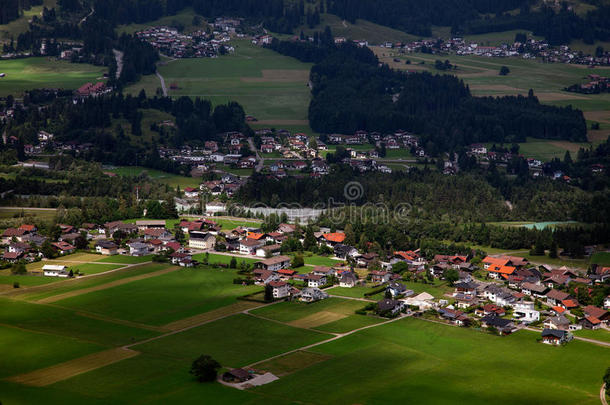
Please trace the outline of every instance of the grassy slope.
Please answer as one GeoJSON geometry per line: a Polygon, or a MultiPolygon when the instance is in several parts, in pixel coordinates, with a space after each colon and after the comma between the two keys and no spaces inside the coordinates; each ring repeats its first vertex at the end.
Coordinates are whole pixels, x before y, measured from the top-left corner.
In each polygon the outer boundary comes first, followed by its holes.
{"type": "MultiPolygon", "coordinates": [[[[307,108],[310,97],[306,79],[295,79],[291,81],[277,80],[271,75],[268,79],[257,81],[245,81],[241,78],[263,78],[262,70],[308,71],[312,65],[302,63],[292,58],[280,55],[269,50],[254,46],[249,42],[241,39],[233,42],[236,47],[235,54],[217,58],[189,59],[176,60],[159,67],[159,71],[163,76],[168,86],[175,81],[180,89],[168,91],[173,96],[198,96],[208,98],[215,104],[225,103],[229,101],[236,101],[243,105],[247,113],[255,116],[260,120],[307,120],[307,108]]],[[[125,90],[136,95],[143,87],[148,94],[153,94],[160,85],[156,76],[146,76],[139,83],[125,90]]]]}
{"type": "MultiPolygon", "coordinates": [[[[44,0],[42,5],[33,7],[29,10],[24,11],[21,17],[7,24],[0,25],[0,42],[8,41],[9,43],[11,38],[16,40],[19,35],[25,32],[29,29],[29,20],[36,15],[40,16],[44,7],[51,8],[56,7],[57,0],[44,0]]],[[[1,47],[0,49],[0,53],[2,53],[1,47]]]]}
{"type": "Polygon", "coordinates": [[[159,276],[138,281],[61,300],[57,304],[66,307],[77,307],[116,318],[156,325],[161,325],[224,306],[235,302],[236,297],[260,290],[259,286],[245,286],[232,284],[232,280],[236,277],[236,271],[201,269],[186,269],[159,276]]]}
{"type": "Polygon", "coordinates": [[[516,403],[597,404],[601,376],[607,366],[605,359],[607,349],[580,342],[572,342],[566,347],[557,348],[536,343],[537,334],[523,331],[509,337],[501,338],[478,332],[414,320],[402,320],[395,323],[371,329],[309,350],[335,357],[315,366],[297,372],[269,385],[254,389],[257,393],[313,403],[391,403],[404,402],[424,404],[461,403],[477,404],[498,403],[516,403]],[[556,372],[559,364],[571,364],[556,372]]]}
{"type": "Polygon", "coordinates": [[[0,72],[6,73],[6,77],[0,79],[0,96],[5,96],[11,94],[19,97],[25,90],[44,87],[49,88],[54,88],[75,89],[88,82],[103,80],[103,73],[106,72],[106,68],[85,64],[74,64],[64,61],[58,61],[43,57],[25,58],[27,59],[6,60],[0,61],[0,72]]]}

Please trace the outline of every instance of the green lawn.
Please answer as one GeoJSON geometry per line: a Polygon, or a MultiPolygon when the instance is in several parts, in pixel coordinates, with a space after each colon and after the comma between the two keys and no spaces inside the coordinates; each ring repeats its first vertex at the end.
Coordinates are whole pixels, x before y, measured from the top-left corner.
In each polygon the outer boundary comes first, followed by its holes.
{"type": "Polygon", "coordinates": [[[573,332],[576,337],[577,336],[593,339],[610,343],[610,332],[606,330],[602,329],[596,330],[591,330],[584,329],[573,332]]]}
{"type": "Polygon", "coordinates": [[[145,172],[152,180],[157,180],[161,183],[166,184],[173,188],[178,187],[183,190],[186,187],[198,187],[201,182],[201,178],[196,178],[183,176],[138,166],[121,166],[114,169],[107,170],[119,175],[129,177],[140,176],[145,172]]]}
{"type": "Polygon", "coordinates": [[[340,264],[345,262],[341,260],[336,260],[329,257],[322,256],[318,255],[313,255],[311,256],[304,256],[304,260],[306,265],[322,266],[329,266],[331,267],[340,264]]]}
{"type": "MultiPolygon", "coordinates": [[[[259,261],[265,259],[260,257],[255,258],[251,256],[250,257],[246,256],[240,257],[242,256],[235,256],[226,255],[210,253],[208,257],[209,257],[209,264],[219,263],[222,264],[230,264],[233,257],[235,257],[237,261],[238,265],[243,262],[249,264],[253,264],[259,261]]],[[[193,255],[193,259],[202,262],[204,258],[205,254],[201,253],[202,254],[197,254],[193,255]]]]}
{"type": "Polygon", "coordinates": [[[596,252],[591,256],[590,263],[592,264],[596,264],[604,266],[610,266],[610,252],[596,252]]]}
{"type": "Polygon", "coordinates": [[[101,345],[79,341],[75,339],[51,335],[44,333],[38,333],[0,325],[0,347],[2,347],[2,367],[0,367],[0,377],[7,377],[31,371],[83,356],[103,349],[101,345]]]}
{"type": "Polygon", "coordinates": [[[543,403],[566,404],[598,404],[601,378],[607,366],[607,348],[574,341],[563,347],[551,347],[536,342],[537,333],[521,331],[511,336],[503,338],[470,330],[416,320],[407,319],[370,329],[308,350],[333,357],[332,358],[289,375],[271,384],[253,389],[253,393],[309,403],[356,403],[479,404],[536,404],[543,403]],[[571,364],[557,372],[559,364],[571,364]]]}
{"type": "Polygon", "coordinates": [[[108,322],[77,314],[71,309],[66,309],[53,306],[33,304],[26,302],[0,298],[0,324],[14,326],[32,331],[78,339],[108,346],[117,346],[126,344],[136,340],[141,340],[155,336],[159,333],[148,330],[139,329],[134,327],[108,322]]]}
{"type": "Polygon", "coordinates": [[[153,256],[136,256],[116,255],[112,255],[96,261],[99,263],[116,263],[133,264],[137,264],[151,261],[153,256]]]}
{"type": "MultiPolygon", "coordinates": [[[[176,83],[179,89],[169,90],[170,96],[198,96],[210,99],[215,105],[231,101],[236,101],[243,105],[247,114],[253,115],[260,120],[260,124],[278,127],[285,125],[307,125],[307,110],[310,98],[309,90],[307,86],[309,70],[312,65],[302,63],[293,58],[280,55],[270,50],[255,46],[246,40],[236,40],[231,43],[237,48],[234,54],[215,58],[183,59],[169,62],[159,67],[158,71],[164,78],[167,84],[176,83]]],[[[155,75],[144,76],[140,82],[127,88],[126,92],[137,94],[142,88],[149,94],[154,94],[160,85],[159,80],[155,75]]]]}
{"type": "Polygon", "coordinates": [[[24,299],[33,301],[77,290],[87,288],[99,286],[111,282],[154,272],[168,268],[168,264],[151,263],[133,267],[125,270],[120,270],[107,274],[97,276],[78,279],[66,280],[65,279],[60,282],[24,290],[19,292],[18,297],[24,299]]]}
{"type": "Polygon", "coordinates": [[[21,286],[35,286],[47,284],[62,280],[60,278],[54,277],[35,276],[23,275],[0,275],[0,284],[5,285],[13,285],[16,281],[21,286]]]}
{"type": "Polygon", "coordinates": [[[15,218],[21,218],[35,220],[49,220],[54,218],[56,213],[56,209],[35,210],[37,209],[20,208],[16,209],[14,208],[0,207],[0,219],[15,218]]]}
{"type": "Polygon", "coordinates": [[[221,226],[223,230],[231,230],[236,228],[240,226],[245,227],[259,227],[263,223],[259,220],[249,219],[230,219],[226,218],[212,217],[214,218],[209,218],[221,226]]]}
{"type": "Polygon", "coordinates": [[[330,312],[342,315],[354,315],[354,311],[363,307],[367,304],[361,301],[337,298],[330,298],[313,303],[291,302],[284,302],[254,310],[250,313],[282,322],[293,322],[323,312],[330,312]]]}
{"type": "Polygon", "coordinates": [[[69,268],[76,273],[77,269],[82,275],[88,275],[95,274],[117,269],[125,266],[120,265],[110,264],[90,263],[81,264],[74,266],[70,266],[69,268]]]}
{"type": "MultiPolygon", "coordinates": [[[[351,287],[353,288],[339,287],[335,287],[328,291],[329,294],[338,296],[358,298],[365,298],[373,300],[378,300],[383,298],[383,292],[374,295],[369,297],[365,297],[364,294],[374,291],[375,289],[370,287],[362,286],[351,287]]],[[[362,301],[362,306],[366,305],[366,303],[362,301]]]]}
{"type": "Polygon", "coordinates": [[[34,57],[25,59],[5,60],[0,61],[0,72],[7,73],[5,77],[0,79],[0,96],[6,96],[11,94],[15,96],[20,97],[25,90],[44,87],[51,88],[76,89],[88,82],[103,81],[103,73],[106,72],[106,68],[85,64],[75,64],[64,61],[58,61],[43,57],[34,57]]]}
{"type": "MultiPolygon", "coordinates": [[[[19,35],[28,31],[29,29],[29,20],[34,16],[40,16],[43,10],[43,6],[49,9],[56,7],[57,0],[43,0],[41,5],[32,7],[28,10],[24,10],[21,16],[7,24],[0,25],[0,43],[9,42],[12,37],[15,41],[19,35]]],[[[0,48],[0,55],[2,52],[2,48],[0,48]]]]}
{"type": "Polygon", "coordinates": [[[226,367],[238,367],[247,365],[284,352],[329,338],[329,335],[292,327],[242,314],[227,317],[187,331],[134,347],[134,349],[145,353],[172,358],[179,360],[186,366],[195,358],[202,353],[209,354],[226,367]]]}
{"type": "Polygon", "coordinates": [[[209,311],[235,302],[236,297],[261,290],[260,286],[243,286],[239,284],[233,284],[232,280],[237,276],[235,271],[204,268],[184,269],[155,277],[145,279],[69,298],[56,302],[56,304],[69,308],[78,308],[108,316],[153,325],[161,325],[209,311]]]}

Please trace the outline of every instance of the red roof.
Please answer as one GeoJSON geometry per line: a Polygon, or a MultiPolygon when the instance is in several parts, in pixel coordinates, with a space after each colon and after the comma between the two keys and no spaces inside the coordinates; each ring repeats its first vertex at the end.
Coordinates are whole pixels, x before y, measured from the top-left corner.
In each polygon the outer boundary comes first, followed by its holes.
{"type": "Polygon", "coordinates": [[[562,304],[566,306],[566,308],[576,308],[578,307],[578,303],[575,300],[571,299],[567,299],[562,301],[562,304]]]}
{"type": "Polygon", "coordinates": [[[260,233],[248,232],[247,238],[251,239],[258,240],[262,239],[265,235],[264,233],[260,233]]]}
{"type": "Polygon", "coordinates": [[[345,234],[343,233],[336,232],[334,233],[328,233],[323,235],[323,237],[327,240],[331,242],[342,243],[345,239],[345,234]]]}
{"type": "Polygon", "coordinates": [[[557,306],[553,306],[552,309],[556,312],[560,314],[566,311],[566,309],[562,307],[557,306]]]}
{"type": "Polygon", "coordinates": [[[179,250],[181,248],[181,244],[177,242],[168,242],[165,246],[174,250],[175,251],[179,250]]]}
{"type": "Polygon", "coordinates": [[[34,225],[27,224],[23,224],[18,228],[24,230],[28,232],[33,232],[36,228],[36,226],[34,225]]]}

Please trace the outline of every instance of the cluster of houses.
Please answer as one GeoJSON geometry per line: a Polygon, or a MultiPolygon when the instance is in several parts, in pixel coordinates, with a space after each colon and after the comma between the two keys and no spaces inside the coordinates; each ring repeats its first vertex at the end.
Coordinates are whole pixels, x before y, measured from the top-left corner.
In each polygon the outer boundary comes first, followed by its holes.
{"type": "Polygon", "coordinates": [[[597,94],[606,92],[610,91],[610,78],[602,76],[595,74],[588,74],[588,83],[579,84],[575,84],[565,88],[565,91],[587,94],[597,94]]]}
{"type": "MultiPolygon", "coordinates": [[[[21,261],[30,262],[34,261],[42,256],[41,250],[42,246],[48,239],[47,237],[39,234],[36,226],[31,224],[24,224],[17,228],[8,228],[3,231],[1,242],[5,247],[2,260],[9,263],[15,263],[21,261]]],[[[80,236],[79,230],[69,225],[60,225],[61,233],[57,241],[51,243],[52,248],[60,255],[71,254],[77,249],[73,244],[75,239],[80,236]]]]}
{"type": "Polygon", "coordinates": [[[228,45],[230,38],[228,32],[208,34],[204,31],[198,31],[188,34],[180,33],[176,28],[163,27],[154,27],[135,33],[139,38],[149,43],[161,53],[168,56],[176,58],[192,58],[215,57],[219,54],[221,46],[225,48],[227,52],[231,52],[235,49],[228,45]]]}
{"type": "Polygon", "coordinates": [[[427,39],[415,41],[408,43],[399,43],[385,42],[381,47],[397,49],[406,53],[420,52],[439,54],[471,55],[485,57],[497,57],[501,58],[512,57],[520,57],[526,59],[540,58],[545,62],[579,64],[591,66],[606,66],[610,64],[610,53],[604,52],[600,55],[593,56],[571,49],[567,45],[551,46],[544,40],[530,38],[522,42],[505,43],[497,46],[487,46],[474,42],[467,41],[459,36],[448,40],[440,39],[427,39]]]}

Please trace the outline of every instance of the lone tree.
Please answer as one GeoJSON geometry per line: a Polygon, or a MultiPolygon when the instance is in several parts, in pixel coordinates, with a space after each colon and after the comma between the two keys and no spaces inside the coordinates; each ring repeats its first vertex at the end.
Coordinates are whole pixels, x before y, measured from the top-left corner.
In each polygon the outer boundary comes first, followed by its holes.
{"type": "Polygon", "coordinates": [[[505,76],[509,74],[510,72],[509,68],[505,66],[502,66],[499,73],[500,75],[505,76]]]}
{"type": "Polygon", "coordinates": [[[217,375],[217,371],[221,366],[218,362],[208,355],[202,355],[193,362],[190,370],[190,374],[194,375],[199,382],[212,382],[216,380],[217,375]]]}

